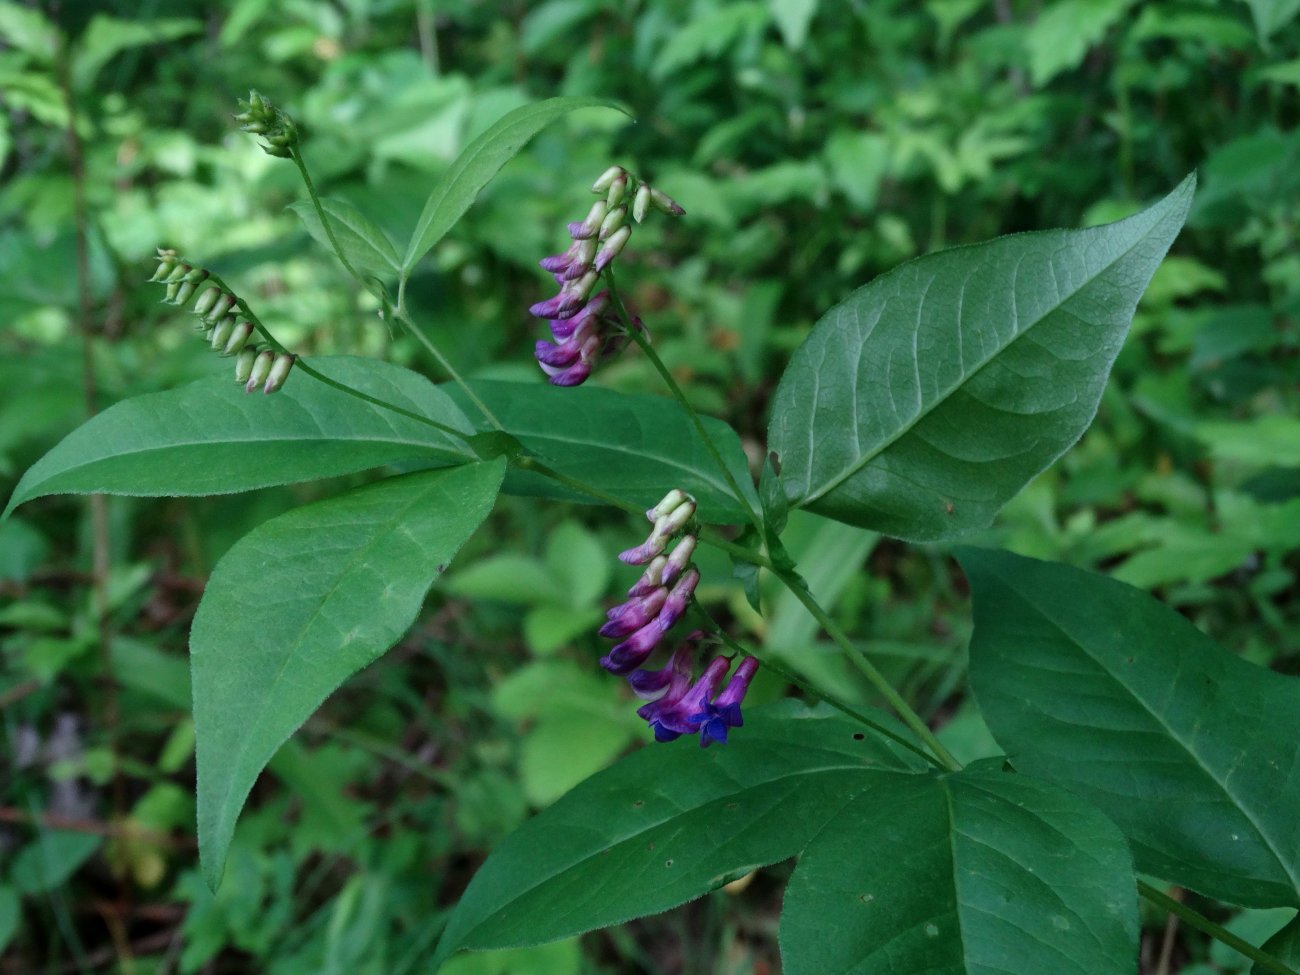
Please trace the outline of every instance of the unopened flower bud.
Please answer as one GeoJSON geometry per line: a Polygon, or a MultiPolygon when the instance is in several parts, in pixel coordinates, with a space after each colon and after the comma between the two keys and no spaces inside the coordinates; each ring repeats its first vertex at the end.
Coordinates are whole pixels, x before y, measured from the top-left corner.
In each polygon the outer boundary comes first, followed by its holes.
{"type": "Polygon", "coordinates": [[[220,289],[215,287],[209,287],[200,294],[193,307],[193,313],[200,316],[206,315],[214,306],[222,293],[220,289]]]}
{"type": "Polygon", "coordinates": [[[254,364],[259,354],[259,349],[255,346],[247,346],[240,351],[235,362],[235,383],[244,385],[250,378],[254,364]]]}
{"type": "Polygon", "coordinates": [[[664,584],[663,574],[669,560],[668,556],[659,555],[653,558],[640,579],[626,592],[629,597],[644,596],[664,584]]]}
{"type": "Polygon", "coordinates": [[[658,209],[669,214],[679,216],[685,213],[684,209],[668,196],[660,190],[651,188],[651,203],[658,209]]]}
{"type": "Polygon", "coordinates": [[[237,304],[237,298],[228,292],[222,292],[215,303],[204,317],[204,320],[210,324],[214,324],[228,313],[237,304]]]}
{"type": "Polygon", "coordinates": [[[651,203],[651,189],[648,184],[642,183],[636,192],[632,207],[632,214],[635,221],[639,224],[643,221],[647,213],[651,203]]]}
{"type": "Polygon", "coordinates": [[[683,536],[666,559],[661,574],[661,580],[664,585],[670,585],[689,564],[697,543],[696,535],[688,534],[683,536]]]}
{"type": "Polygon", "coordinates": [[[186,304],[191,297],[196,287],[194,283],[188,280],[182,280],[178,289],[172,301],[173,305],[180,306],[186,304]]]}
{"type": "Polygon", "coordinates": [[[275,357],[264,385],[263,392],[267,394],[273,393],[281,389],[288,375],[296,361],[296,356],[289,353],[281,353],[275,357]]]}
{"type": "Polygon", "coordinates": [[[150,283],[165,282],[177,267],[176,251],[170,249],[158,248],[157,253],[158,265],[153,275],[149,280],[150,283]]]}
{"type": "Polygon", "coordinates": [[[276,358],[275,352],[270,348],[264,348],[257,352],[245,385],[245,392],[250,393],[267,381],[276,358]]]}
{"type": "Polygon", "coordinates": [[[197,285],[205,280],[210,276],[210,272],[202,268],[195,267],[188,270],[184,277],[185,281],[191,282],[197,285]]]}
{"type": "Polygon", "coordinates": [[[570,236],[577,241],[595,236],[606,216],[608,211],[608,206],[604,200],[598,200],[592,206],[586,218],[580,224],[570,224],[570,236]]]}
{"type": "Polygon", "coordinates": [[[616,179],[625,173],[624,169],[620,166],[615,165],[610,167],[602,173],[592,185],[591,191],[594,193],[602,193],[606,192],[616,179]]]}
{"type": "Polygon", "coordinates": [[[254,331],[254,325],[248,321],[239,321],[232,330],[220,355],[229,356],[240,352],[244,347],[254,331]]]}
{"type": "Polygon", "coordinates": [[[692,498],[655,523],[653,531],[657,533],[662,532],[671,537],[677,534],[694,516],[697,506],[692,498]]]}
{"type": "Polygon", "coordinates": [[[670,514],[688,501],[694,500],[688,493],[680,489],[672,489],[653,507],[645,512],[646,517],[649,522],[654,523],[665,516],[670,514]]]}
{"type": "Polygon", "coordinates": [[[212,350],[220,352],[224,349],[235,327],[235,319],[234,315],[228,315],[214,326],[209,337],[212,350]]]}
{"type": "Polygon", "coordinates": [[[608,206],[612,208],[617,207],[625,197],[628,186],[628,178],[626,174],[621,174],[612,181],[609,187],[606,201],[608,206]]]}
{"type": "Polygon", "coordinates": [[[627,207],[620,206],[610,209],[600,225],[598,232],[598,240],[605,241],[625,224],[627,214],[627,207]]]}
{"type": "Polygon", "coordinates": [[[615,257],[623,250],[631,236],[632,230],[631,226],[623,226],[612,234],[599,251],[592,267],[596,272],[600,272],[612,262],[615,257]]]}
{"type": "Polygon", "coordinates": [[[192,269],[190,266],[182,263],[173,263],[171,272],[163,280],[167,284],[183,281],[192,269]]]}

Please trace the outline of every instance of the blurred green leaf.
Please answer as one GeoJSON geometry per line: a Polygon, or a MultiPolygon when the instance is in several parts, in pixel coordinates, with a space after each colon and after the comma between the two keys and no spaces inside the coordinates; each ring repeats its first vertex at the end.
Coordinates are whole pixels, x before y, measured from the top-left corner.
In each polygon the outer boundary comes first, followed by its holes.
{"type": "Polygon", "coordinates": [[[28,895],[45,893],[60,888],[102,845],[102,837],[90,833],[61,830],[42,830],[34,841],[17,851],[9,870],[9,880],[18,892],[28,895]]]}
{"type": "Polygon", "coordinates": [[[1081,64],[1089,49],[1101,41],[1106,33],[1133,4],[1135,0],[1057,0],[1040,12],[1025,36],[1025,43],[1029,53],[1031,78],[1034,86],[1042,86],[1059,74],[1081,64]]]}
{"type": "Polygon", "coordinates": [[[91,89],[100,71],[115,56],[126,49],[148,45],[158,45],[203,31],[204,21],[188,18],[170,18],[146,20],[125,20],[103,14],[96,14],[78,40],[72,63],[72,82],[75,89],[83,92],[91,89]]]}
{"type": "Polygon", "coordinates": [[[411,625],[431,584],[492,509],[504,470],[502,461],[391,478],[290,512],[259,527],[234,546],[215,568],[191,629],[191,654],[197,746],[200,854],[206,880],[215,889],[219,884],[236,819],[260,771],[289,736],[345,678],[382,655],[411,625]]]}
{"type": "Polygon", "coordinates": [[[8,884],[0,884],[0,953],[4,952],[16,934],[21,917],[21,905],[17,890],[8,884]]]}

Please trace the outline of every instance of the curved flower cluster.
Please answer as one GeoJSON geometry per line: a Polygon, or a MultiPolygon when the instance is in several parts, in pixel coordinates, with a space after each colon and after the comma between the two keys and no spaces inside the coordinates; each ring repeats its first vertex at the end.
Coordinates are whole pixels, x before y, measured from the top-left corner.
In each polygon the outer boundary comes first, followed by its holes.
{"type": "Polygon", "coordinates": [[[233,117],[243,131],[264,137],[266,141],[262,145],[263,150],[269,154],[281,158],[290,158],[292,149],[297,146],[299,139],[298,131],[293,119],[272,104],[256,91],[251,90],[247,101],[239,101],[239,107],[243,110],[233,117]]]}
{"type": "MultiPolygon", "coordinates": [[[[572,386],[584,382],[598,362],[616,353],[627,342],[627,336],[620,334],[619,322],[610,309],[608,291],[593,294],[600,274],[626,246],[633,229],[627,222],[629,214],[640,224],[652,207],[674,215],[681,215],[685,211],[666,195],[617,166],[612,166],[596,180],[591,190],[606,197],[594,203],[585,220],[567,225],[572,243],[565,252],[542,259],[539,266],[552,274],[561,291],[555,296],[530,306],[530,314],[549,321],[554,341],[537,341],[534,355],[554,386],[572,386]]],[[[640,320],[633,318],[633,326],[643,330],[640,320]]]]}
{"type": "Polygon", "coordinates": [[[191,312],[197,316],[196,328],[214,351],[223,357],[236,356],[235,378],[250,393],[260,386],[266,394],[279,391],[297,359],[293,354],[275,352],[272,348],[248,343],[255,330],[253,323],[239,314],[242,304],[238,297],[216,284],[203,285],[210,278],[210,272],[181,261],[173,250],[158,248],[158,268],[149,281],[165,284],[167,290],[163,301],[178,307],[186,304],[197,294],[191,312]]]}
{"type": "Polygon", "coordinates": [[[702,746],[727,740],[728,729],[742,725],[740,704],[759,663],[752,657],[744,658],[721,693],[716,689],[731,668],[729,658],[717,656],[698,679],[693,681],[696,644],[701,634],[695,633],[676,649],[667,665],[657,670],[641,669],[667,632],[682,617],[701,577],[690,561],[696,545],[696,535],[684,531],[696,512],[695,500],[676,488],[645,514],[654,526],[644,543],[619,555],[624,563],[648,566],[640,579],[628,591],[628,600],[610,610],[599,635],[620,641],[600,662],[610,672],[626,676],[635,694],[650,702],[638,710],[660,742],[699,732],[702,746]],[[676,545],[665,554],[673,539],[676,545]]]}

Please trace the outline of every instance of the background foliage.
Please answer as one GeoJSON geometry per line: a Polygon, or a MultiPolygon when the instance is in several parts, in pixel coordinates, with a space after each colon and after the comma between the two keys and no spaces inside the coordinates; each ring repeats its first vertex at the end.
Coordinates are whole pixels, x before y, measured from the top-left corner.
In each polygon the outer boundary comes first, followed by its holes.
{"type": "MultiPolygon", "coordinates": [[[[756,457],[779,370],[822,310],[910,256],[1014,231],[1095,224],[1138,210],[1196,168],[1202,178],[1187,227],[1145,296],[1092,430],[974,541],[1096,569],[1157,593],[1226,647],[1286,674],[1300,672],[1300,394],[1295,381],[1300,340],[1300,34],[1294,0],[1141,4],[1122,0],[847,2],[466,3],[431,0],[238,0],[218,5],[0,3],[0,475],[6,487],[93,408],[207,375],[218,366],[142,284],[159,243],[202,258],[253,300],[286,343],[306,351],[374,354],[438,374],[418,349],[383,326],[372,295],[350,287],[288,206],[301,197],[296,174],[231,128],[236,98],[257,87],[298,117],[321,191],[359,205],[396,241],[410,236],[426,193],[467,142],[510,108],[556,93],[618,99],[635,118],[579,112],[542,132],[419,266],[407,299],[460,369],[481,379],[532,377],[530,304],[547,288],[535,259],[554,251],[587,202],[586,185],[612,161],[645,174],[687,208],[685,221],[648,223],[621,261],[621,280],[695,404],[732,422],[756,457]]],[[[629,531],[621,514],[506,500],[464,549],[412,632],[382,663],[359,674],[273,759],[235,833],[225,886],[213,897],[196,871],[187,637],[199,593],[216,559],[257,523],[340,486],[322,483],[202,500],[40,498],[0,525],[0,762],[0,972],[421,972],[442,918],[488,850],[527,816],[646,737],[614,682],[595,670],[599,610],[638,573],[611,566],[629,531]]],[[[961,693],[971,615],[965,582],[944,548],[911,547],[795,514],[786,539],[817,593],[965,761],[991,752],[987,730],[961,693]]],[[[681,910],[549,947],[453,959],[449,972],[768,972],[775,963],[780,866],[681,910]]],[[[741,634],[853,700],[872,700],[794,599],[775,595],[765,621],[750,612],[722,557],[701,551],[702,597],[741,634]]],[[[1239,959],[1147,914],[1144,971],[1241,972],[1239,959]]],[[[1197,904],[1257,944],[1293,912],[1227,911],[1197,904]]],[[[602,372],[599,382],[628,392],[659,392],[645,360],[627,355],[602,372]]]]}

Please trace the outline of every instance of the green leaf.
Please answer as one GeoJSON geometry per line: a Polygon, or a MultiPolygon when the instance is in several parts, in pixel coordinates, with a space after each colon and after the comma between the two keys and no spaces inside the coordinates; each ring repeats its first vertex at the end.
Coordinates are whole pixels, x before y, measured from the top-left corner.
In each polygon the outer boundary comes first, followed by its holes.
{"type": "MultiPolygon", "coordinates": [[[[1300,968],[1300,916],[1296,916],[1262,945],[1262,949],[1283,964],[1294,969],[1300,968]]],[[[1273,974],[1257,963],[1251,968],[1251,975],[1271,975],[1273,974]]]]}
{"type": "Polygon", "coordinates": [[[197,744],[199,849],[205,877],[214,889],[219,884],[235,821],[258,774],[286,739],[346,677],[380,657],[411,625],[432,582],[492,509],[504,471],[504,461],[398,476],[301,508],[267,522],[236,543],[215,568],[191,628],[191,662],[197,744]]]}
{"type": "Polygon", "coordinates": [[[1261,43],[1267,48],[1267,42],[1274,34],[1300,14],[1300,0],[1244,0],[1250,8],[1261,43]]]}
{"type": "Polygon", "coordinates": [[[663,910],[703,894],[756,867],[793,856],[837,807],[880,780],[887,770],[916,770],[916,759],[904,756],[861,726],[827,710],[812,711],[789,701],[752,712],[727,746],[702,750],[687,742],[646,747],[583,783],[506,839],[480,869],[451,916],[430,967],[432,971],[456,950],[511,947],[556,939],[663,910]]]}
{"type": "Polygon", "coordinates": [[[1121,345],[1137,301],[1185,218],[1196,181],[1190,175],[1172,194],[1142,213],[1105,227],[1015,235],[922,257],[872,281],[829,312],[795,353],[775,395],[768,444],[779,456],[782,486],[790,502],[835,519],[910,540],[945,539],[986,525],[1007,501],[1078,439],[1093,417],[1111,365],[1121,345]]]}
{"type": "Polygon", "coordinates": [[[1018,769],[1069,788],[1108,814],[1129,836],[1138,869],[1222,900],[1251,907],[1300,906],[1300,684],[1227,653],[1180,615],[1137,589],[1077,569],[993,551],[963,549],[957,554],[973,588],[975,628],[970,651],[971,684],[990,730],[1018,769]]]}
{"type": "Polygon", "coordinates": [[[431,192],[419,219],[401,266],[402,272],[408,272],[450,229],[472,204],[479,193],[505,164],[516,155],[537,132],[570,111],[586,107],[619,108],[615,103],[601,98],[571,96],[554,98],[518,108],[508,113],[470,143],[431,192]]]}
{"type": "MultiPolygon", "coordinates": [[[[129,399],[92,418],[65,438],[25,473],[10,499],[5,514],[28,499],[56,493],[104,493],[143,496],[174,496],[228,493],[345,474],[411,459],[457,464],[473,457],[458,440],[431,426],[365,402],[299,372],[275,396],[249,395],[225,377],[201,380],[181,388],[129,399]]],[[[468,422],[447,395],[416,373],[379,361],[354,356],[310,359],[311,365],[330,378],[457,429],[468,429],[468,422]]]]}
{"type": "Polygon", "coordinates": [[[21,904],[16,890],[10,886],[0,884],[0,954],[3,954],[15,935],[21,918],[21,904]]]}
{"type": "Polygon", "coordinates": [[[102,845],[102,837],[91,834],[61,830],[43,830],[32,843],[22,848],[14,857],[8,877],[18,892],[25,894],[37,894],[55,890],[64,884],[102,845]]]}
{"type": "Polygon", "coordinates": [[[204,21],[191,18],[164,18],[148,20],[125,20],[97,13],[79,39],[72,65],[73,87],[82,93],[91,89],[101,69],[117,54],[133,47],[162,44],[204,30],[204,21]]]}
{"type": "Polygon", "coordinates": [[[1058,74],[1078,67],[1083,61],[1089,49],[1104,39],[1106,33],[1133,4],[1134,0],[1059,0],[1040,12],[1024,36],[1028,52],[1031,79],[1035,88],[1043,86],[1058,74]]]}
{"type": "Polygon", "coordinates": [[[785,894],[781,930],[783,968],[790,975],[899,975],[906,972],[958,975],[995,973],[1077,975],[1134,971],[1139,929],[1132,866],[1122,833],[1100,813],[1066,793],[1023,776],[973,769],[946,776],[882,775],[874,788],[861,792],[842,807],[805,849],[785,894]]]}
{"type": "MultiPolygon", "coordinates": [[[[340,248],[354,268],[364,274],[371,274],[382,278],[395,276],[401,266],[395,248],[383,230],[353,205],[342,199],[325,198],[320,201],[340,248]]],[[[314,206],[309,200],[292,203],[289,208],[298,215],[310,235],[327,250],[333,253],[333,245],[314,206]]]]}
{"type": "MultiPolygon", "coordinates": [[[[696,497],[701,519],[708,523],[739,523],[747,520],[745,508],[732,497],[725,479],[684,411],[672,400],[661,397],[619,393],[593,386],[559,388],[547,385],[480,381],[471,383],[473,390],[527,450],[553,470],[586,483],[603,492],[647,509],[657,503],[671,488],[678,487],[696,497]]],[[[751,505],[758,507],[746,456],[735,431],[720,420],[704,416],[703,423],[751,505]]],[[[512,493],[588,500],[539,475],[512,472],[505,489],[512,493]]],[[[447,391],[463,403],[454,389],[447,391]]]]}

